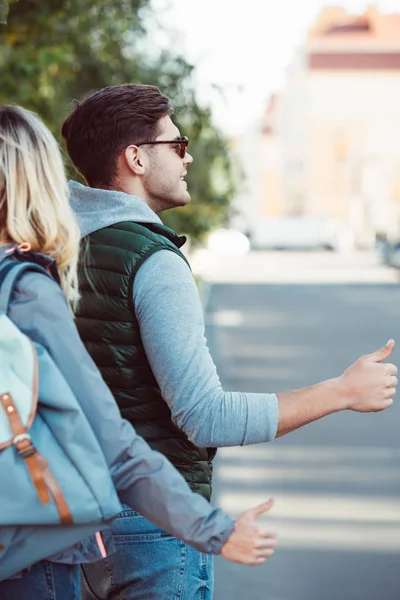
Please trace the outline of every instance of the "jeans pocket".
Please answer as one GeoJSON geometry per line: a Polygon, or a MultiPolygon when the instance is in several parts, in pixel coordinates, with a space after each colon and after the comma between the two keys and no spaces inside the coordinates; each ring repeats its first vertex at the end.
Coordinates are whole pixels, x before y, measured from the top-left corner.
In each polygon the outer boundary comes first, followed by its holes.
{"type": "Polygon", "coordinates": [[[141,515],[133,511],[123,511],[113,522],[111,527],[113,536],[113,540],[116,544],[124,542],[133,542],[142,540],[175,539],[173,536],[164,531],[141,515]]]}
{"type": "MultiPolygon", "coordinates": [[[[143,517],[118,517],[118,523],[113,524],[113,540],[117,551],[108,557],[105,561],[101,561],[103,568],[103,577],[108,579],[113,590],[123,590],[118,598],[129,600],[167,600],[184,600],[181,592],[184,588],[184,581],[186,570],[186,544],[161,530],[143,517]]],[[[93,571],[92,565],[84,565],[85,572],[93,571]]],[[[97,583],[99,578],[97,572],[97,583]]]]}

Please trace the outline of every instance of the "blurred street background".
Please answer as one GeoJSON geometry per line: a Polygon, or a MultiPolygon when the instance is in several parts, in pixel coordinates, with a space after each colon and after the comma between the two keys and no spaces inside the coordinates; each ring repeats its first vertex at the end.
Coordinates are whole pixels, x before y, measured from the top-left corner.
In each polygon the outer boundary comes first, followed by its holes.
{"type": "MultiPolygon", "coordinates": [[[[263,566],[251,569],[230,564],[219,558],[216,562],[216,600],[340,600],[399,600],[400,574],[397,564],[400,550],[400,449],[399,445],[400,409],[397,403],[389,411],[373,415],[343,413],[331,416],[277,440],[272,444],[219,450],[215,471],[214,502],[235,515],[273,495],[277,503],[263,522],[279,531],[279,543],[274,557],[263,566]]],[[[397,273],[379,264],[375,253],[354,253],[345,260],[337,255],[318,253],[287,253],[262,252],[250,254],[235,268],[215,270],[206,295],[207,335],[225,389],[253,391],[287,391],[336,376],[360,355],[373,351],[392,337],[400,338],[400,291],[397,273]]],[[[400,352],[397,348],[393,360],[398,363],[400,352]]]]}
{"type": "MultiPolygon", "coordinates": [[[[228,0],[11,0],[0,0],[0,103],[17,103],[37,112],[60,140],[60,125],[74,99],[105,85],[133,82],[157,85],[171,100],[175,108],[174,121],[190,141],[189,150],[195,159],[186,177],[192,200],[190,206],[161,215],[166,224],[188,237],[187,250],[203,301],[210,347],[225,389],[249,391],[286,391],[337,375],[360,355],[375,350],[392,337],[398,341],[392,362],[400,360],[400,0],[326,2],[322,0],[235,3],[228,0]]],[[[253,570],[217,560],[215,600],[400,600],[400,410],[397,403],[389,410],[377,415],[340,414],[331,416],[265,446],[221,449],[216,460],[214,501],[233,515],[273,495],[277,503],[265,521],[279,530],[279,545],[273,560],[253,570]]],[[[66,158],[67,176],[80,180],[66,158]]]]}

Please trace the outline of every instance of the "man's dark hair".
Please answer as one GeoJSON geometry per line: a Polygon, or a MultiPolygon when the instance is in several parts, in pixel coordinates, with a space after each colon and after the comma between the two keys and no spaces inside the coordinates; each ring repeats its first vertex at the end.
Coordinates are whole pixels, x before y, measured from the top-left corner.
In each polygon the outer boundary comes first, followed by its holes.
{"type": "Polygon", "coordinates": [[[154,140],[159,134],[158,123],[161,118],[172,114],[173,110],[168,100],[155,86],[132,84],[125,84],[106,87],[89,94],[80,102],[76,101],[75,108],[62,124],[62,133],[68,153],[75,167],[91,187],[109,187],[115,182],[118,156],[127,146],[149,140],[154,140]]]}

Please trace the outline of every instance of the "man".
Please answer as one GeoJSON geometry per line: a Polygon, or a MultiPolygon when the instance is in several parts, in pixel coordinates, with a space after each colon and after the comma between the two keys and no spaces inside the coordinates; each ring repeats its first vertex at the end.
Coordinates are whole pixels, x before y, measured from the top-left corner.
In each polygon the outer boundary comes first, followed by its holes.
{"type": "MultiPolygon", "coordinates": [[[[193,159],[187,151],[188,143],[171,119],[172,109],[167,99],[154,86],[130,85],[108,87],[91,94],[78,104],[64,123],[62,131],[70,158],[90,187],[70,182],[71,198],[86,244],[81,267],[82,300],[78,313],[77,323],[81,337],[113,392],[122,413],[153,448],[165,454],[183,475],[193,490],[209,499],[211,494],[212,461],[216,447],[266,442],[331,413],[347,409],[363,412],[381,411],[391,405],[395,394],[397,367],[381,363],[392,354],[394,341],[372,354],[361,358],[338,377],[305,389],[283,394],[251,394],[223,391],[204,336],[204,323],[196,287],[187,262],[180,249],[185,240],[163,225],[157,214],[164,210],[189,204],[190,197],[184,177],[193,159]]],[[[113,535],[118,551],[104,561],[83,567],[89,583],[99,582],[114,599],[122,589],[124,598],[201,600],[212,598],[212,560],[169,536],[136,513],[125,511],[113,524],[113,535]]]]}

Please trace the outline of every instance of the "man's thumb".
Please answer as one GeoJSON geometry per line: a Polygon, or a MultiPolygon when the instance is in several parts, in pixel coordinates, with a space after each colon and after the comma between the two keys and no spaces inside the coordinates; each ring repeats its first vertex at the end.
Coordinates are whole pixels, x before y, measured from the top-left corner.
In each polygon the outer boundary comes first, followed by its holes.
{"type": "Polygon", "coordinates": [[[368,358],[376,362],[381,362],[389,358],[391,355],[395,346],[395,341],[392,339],[390,339],[385,346],[368,355],[368,358]]]}
{"type": "Polygon", "coordinates": [[[270,499],[263,503],[250,510],[250,512],[255,519],[271,509],[274,503],[274,499],[270,497],[270,499]]]}

